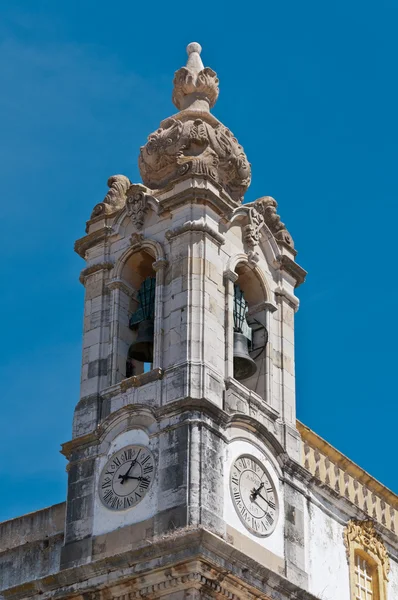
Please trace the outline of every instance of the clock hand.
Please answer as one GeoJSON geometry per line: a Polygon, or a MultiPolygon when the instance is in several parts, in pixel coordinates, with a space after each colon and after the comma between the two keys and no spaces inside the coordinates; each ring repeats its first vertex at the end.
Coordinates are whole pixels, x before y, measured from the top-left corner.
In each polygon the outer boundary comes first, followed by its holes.
{"type": "MultiPolygon", "coordinates": [[[[124,476],[124,480],[126,479],[130,479],[142,481],[148,481],[148,478],[140,476],[137,477],[133,476],[126,475],[124,476]]],[[[119,475],[119,478],[123,477],[119,475]]]]}
{"type": "Polygon", "coordinates": [[[253,488],[251,495],[251,499],[253,502],[256,498],[260,493],[260,492],[264,486],[264,482],[262,482],[258,488],[253,488]]]}
{"type": "Polygon", "coordinates": [[[132,468],[136,463],[138,459],[138,457],[141,451],[141,449],[140,449],[135,459],[133,459],[128,470],[127,471],[124,475],[119,475],[119,479],[121,479],[121,484],[123,484],[132,468]]]}
{"type": "Polygon", "coordinates": [[[258,494],[266,503],[267,501],[267,504],[271,506],[270,502],[265,498],[262,496],[260,492],[258,492],[258,494]]]}

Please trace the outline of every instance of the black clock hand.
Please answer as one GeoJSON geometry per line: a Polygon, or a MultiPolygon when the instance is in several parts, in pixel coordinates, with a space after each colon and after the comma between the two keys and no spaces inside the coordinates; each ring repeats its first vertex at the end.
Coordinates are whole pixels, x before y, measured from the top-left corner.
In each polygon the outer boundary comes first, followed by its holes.
{"type": "MultiPolygon", "coordinates": [[[[142,481],[148,481],[148,478],[140,476],[137,477],[133,476],[126,475],[124,476],[124,480],[126,479],[130,479],[142,481]]],[[[121,477],[120,475],[119,477],[121,477]]]]}
{"type": "Polygon", "coordinates": [[[133,459],[127,472],[123,475],[119,475],[119,477],[118,478],[122,480],[121,483],[122,484],[123,484],[132,468],[136,463],[138,459],[138,457],[141,451],[141,449],[140,449],[135,459],[133,459]]]}
{"type": "Polygon", "coordinates": [[[258,488],[253,488],[251,495],[251,499],[253,502],[256,498],[260,493],[260,492],[264,486],[264,482],[262,482],[258,488]]]}
{"type": "Polygon", "coordinates": [[[267,504],[271,506],[270,500],[269,502],[266,498],[265,498],[262,496],[260,492],[259,491],[257,495],[259,495],[261,499],[262,498],[266,503],[267,501],[267,504]]]}

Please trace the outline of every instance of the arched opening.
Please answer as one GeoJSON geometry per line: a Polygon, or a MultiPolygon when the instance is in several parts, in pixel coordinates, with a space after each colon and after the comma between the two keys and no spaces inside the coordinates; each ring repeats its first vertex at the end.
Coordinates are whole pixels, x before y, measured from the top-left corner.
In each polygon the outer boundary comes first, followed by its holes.
{"type": "MultiPolygon", "coordinates": [[[[156,275],[153,265],[155,258],[145,250],[140,250],[130,255],[124,264],[121,273],[121,280],[126,283],[129,291],[121,302],[120,310],[124,313],[120,315],[120,347],[119,354],[124,358],[124,372],[121,379],[149,371],[152,367],[153,358],[155,303],[156,275]]],[[[123,358],[120,362],[120,368],[123,369],[123,358]]]]}
{"type": "Polygon", "coordinates": [[[357,550],[354,555],[354,596],[355,600],[359,599],[374,600],[380,600],[377,564],[370,557],[365,551],[357,550]]]}
{"type": "Polygon", "coordinates": [[[266,395],[267,356],[266,350],[268,339],[268,329],[266,305],[267,296],[264,284],[258,273],[246,263],[239,263],[234,270],[238,276],[234,284],[233,315],[234,338],[233,359],[233,366],[234,378],[242,382],[245,386],[258,394],[265,399],[266,395]]]}

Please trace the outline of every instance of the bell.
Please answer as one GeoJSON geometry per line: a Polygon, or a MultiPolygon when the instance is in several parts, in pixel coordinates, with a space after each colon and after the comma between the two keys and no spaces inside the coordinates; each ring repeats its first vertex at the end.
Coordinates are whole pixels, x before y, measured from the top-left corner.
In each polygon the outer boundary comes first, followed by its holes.
{"type": "Polygon", "coordinates": [[[131,344],[128,353],[128,358],[146,363],[153,363],[153,351],[154,329],[154,320],[143,320],[138,324],[136,341],[131,344]]]}
{"type": "Polygon", "coordinates": [[[248,349],[248,338],[243,334],[238,332],[234,332],[233,362],[234,370],[234,378],[238,380],[243,380],[253,375],[257,371],[257,366],[253,359],[250,357],[248,349]]]}

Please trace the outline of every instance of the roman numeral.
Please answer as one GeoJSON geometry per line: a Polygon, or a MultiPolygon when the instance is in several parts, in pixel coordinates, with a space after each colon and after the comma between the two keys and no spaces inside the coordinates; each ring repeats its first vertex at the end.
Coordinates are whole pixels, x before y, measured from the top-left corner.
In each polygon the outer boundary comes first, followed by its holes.
{"type": "Polygon", "coordinates": [[[274,519],[273,518],[270,514],[271,513],[267,513],[265,516],[265,517],[267,520],[270,526],[271,525],[272,525],[274,519]]]}
{"type": "Polygon", "coordinates": [[[132,503],[130,499],[131,498],[125,497],[124,500],[124,508],[126,508],[130,507],[132,503]]]}
{"type": "Polygon", "coordinates": [[[108,490],[104,495],[103,497],[104,501],[108,504],[112,501],[113,497],[113,492],[110,490],[108,490]]]}
{"type": "Polygon", "coordinates": [[[149,473],[153,471],[153,465],[148,465],[144,467],[143,472],[145,474],[149,473]]]}
{"type": "Polygon", "coordinates": [[[275,510],[276,506],[276,504],[274,502],[270,501],[268,501],[268,503],[270,507],[270,508],[275,510]]]}
{"type": "Polygon", "coordinates": [[[270,488],[266,488],[266,492],[268,493],[272,493],[273,492],[273,488],[271,486],[270,488]]]}
{"type": "Polygon", "coordinates": [[[258,531],[260,528],[260,524],[253,516],[252,519],[252,528],[256,531],[258,531]]]}
{"type": "Polygon", "coordinates": [[[245,458],[241,458],[240,461],[241,459],[241,463],[243,466],[243,468],[246,468],[247,466],[245,458]]]}
{"type": "Polygon", "coordinates": [[[112,483],[110,479],[109,481],[105,481],[103,482],[101,487],[103,488],[101,489],[106,489],[111,487],[112,483]]]}
{"type": "Polygon", "coordinates": [[[135,500],[140,499],[142,497],[138,492],[134,492],[135,496],[135,500]]]}
{"type": "Polygon", "coordinates": [[[250,517],[247,510],[243,505],[240,509],[241,514],[243,518],[247,521],[250,521],[250,517]]]}
{"type": "Polygon", "coordinates": [[[140,461],[141,463],[141,465],[145,465],[148,460],[150,460],[150,456],[148,454],[144,459],[140,461]]]}
{"type": "Polygon", "coordinates": [[[114,466],[120,467],[122,464],[119,458],[117,457],[115,457],[112,462],[112,463],[116,465],[114,466]]]}
{"type": "Polygon", "coordinates": [[[241,500],[241,496],[239,492],[240,491],[236,491],[235,490],[234,495],[236,502],[240,502],[241,500]]]}
{"type": "Polygon", "coordinates": [[[149,485],[149,480],[146,478],[142,478],[140,482],[140,488],[147,489],[149,485]]]}

